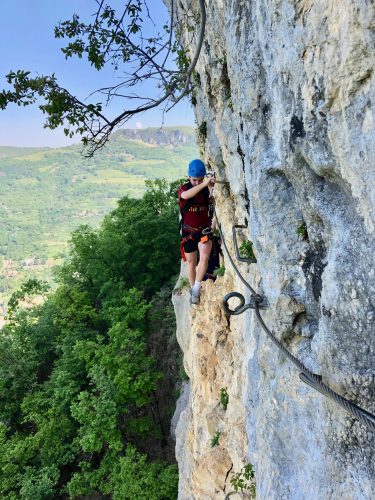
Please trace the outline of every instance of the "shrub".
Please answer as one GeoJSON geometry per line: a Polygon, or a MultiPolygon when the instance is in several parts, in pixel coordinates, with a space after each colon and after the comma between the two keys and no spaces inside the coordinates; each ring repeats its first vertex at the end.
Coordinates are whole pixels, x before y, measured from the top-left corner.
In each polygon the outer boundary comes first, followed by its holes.
{"type": "Polygon", "coordinates": [[[298,237],[305,241],[308,240],[308,235],[306,223],[303,220],[296,230],[298,237]]]}
{"type": "Polygon", "coordinates": [[[190,284],[188,279],[184,277],[182,277],[179,282],[179,288],[183,289],[184,288],[190,288],[190,284]]]}
{"type": "Polygon", "coordinates": [[[220,391],[220,403],[224,410],[226,410],[229,402],[229,396],[226,388],[221,388],[220,391]]]}
{"type": "Polygon", "coordinates": [[[198,134],[201,141],[203,142],[206,140],[207,136],[207,123],[206,121],[202,121],[198,128],[198,134]]]}
{"type": "Polygon", "coordinates": [[[216,432],[212,438],[211,441],[211,447],[214,447],[218,445],[219,443],[219,439],[221,435],[221,433],[220,431],[216,431],[216,432]]]}
{"type": "Polygon", "coordinates": [[[247,463],[239,473],[234,474],[230,481],[235,490],[235,491],[239,491],[243,492],[245,491],[249,492],[250,496],[255,499],[256,491],[255,474],[253,468],[253,464],[247,463]]]}
{"type": "Polygon", "coordinates": [[[221,266],[221,267],[213,271],[213,275],[216,277],[220,277],[224,276],[225,271],[225,267],[223,266],[221,266]]]}
{"type": "Polygon", "coordinates": [[[242,243],[239,249],[240,253],[240,254],[243,258],[252,259],[256,259],[253,248],[253,244],[251,241],[247,240],[242,243]]]}

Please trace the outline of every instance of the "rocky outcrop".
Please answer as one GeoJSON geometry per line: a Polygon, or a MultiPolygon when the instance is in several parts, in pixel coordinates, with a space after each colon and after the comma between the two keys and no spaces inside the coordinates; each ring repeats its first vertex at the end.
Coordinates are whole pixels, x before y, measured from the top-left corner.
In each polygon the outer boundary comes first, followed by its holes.
{"type": "Polygon", "coordinates": [[[221,299],[226,290],[233,288],[233,281],[229,273],[214,283],[210,280],[203,284],[201,305],[197,308],[189,307],[189,287],[181,288],[178,282],[174,292],[173,299],[177,321],[177,338],[184,353],[184,364],[185,370],[190,379],[189,388],[185,388],[179,402],[184,401],[184,410],[178,409],[180,415],[176,430],[176,454],[180,469],[179,499],[198,499],[221,498],[232,489],[229,480],[234,469],[239,470],[247,463],[247,434],[245,428],[246,401],[242,400],[246,393],[242,385],[246,377],[247,368],[244,353],[244,339],[239,326],[243,321],[239,318],[229,318],[224,312],[221,305],[221,299]],[[228,395],[228,405],[221,396],[223,392],[228,395]]]}
{"type": "Polygon", "coordinates": [[[196,143],[195,136],[193,132],[193,127],[161,127],[157,128],[153,127],[149,127],[144,129],[121,129],[117,131],[115,135],[122,138],[133,140],[141,141],[148,144],[163,146],[177,146],[182,144],[187,145],[195,145],[196,143]]]}
{"type": "MultiPolygon", "coordinates": [[[[329,387],[375,414],[375,238],[375,216],[374,43],[375,11],[373,2],[366,0],[323,1],[315,0],[207,1],[207,24],[204,47],[197,66],[195,97],[198,128],[203,157],[230,187],[216,187],[217,210],[225,235],[230,243],[232,224],[248,224],[247,238],[253,242],[258,263],[240,266],[247,279],[266,299],[269,307],[263,313],[266,324],[310,370],[321,375],[329,387]]],[[[260,499],[371,499],[375,490],[375,434],[335,404],[301,382],[295,367],[269,342],[250,310],[229,322],[219,304],[225,292],[242,289],[225,258],[226,273],[218,282],[205,284],[201,305],[192,314],[183,347],[192,392],[184,415],[184,432],[177,439],[185,457],[180,461],[181,499],[223,498],[230,489],[229,478],[247,462],[255,464],[257,495],[260,499]],[[228,389],[229,403],[225,413],[218,403],[218,392],[224,386],[228,389]],[[221,431],[219,445],[211,448],[210,439],[216,430],[221,431]]],[[[198,1],[179,1],[180,14],[190,6],[198,13],[198,1]]],[[[185,42],[192,35],[187,28],[185,42]]]]}

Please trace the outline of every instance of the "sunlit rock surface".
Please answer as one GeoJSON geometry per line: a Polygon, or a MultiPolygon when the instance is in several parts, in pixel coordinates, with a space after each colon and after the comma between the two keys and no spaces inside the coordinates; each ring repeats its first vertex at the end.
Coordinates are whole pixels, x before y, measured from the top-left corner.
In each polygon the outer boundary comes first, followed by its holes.
{"type": "MultiPolygon", "coordinates": [[[[264,321],[302,362],[334,390],[375,414],[375,143],[374,116],[375,6],[370,0],[235,1],[208,0],[205,43],[197,66],[196,113],[198,126],[205,122],[208,134],[199,134],[204,159],[229,186],[216,187],[217,211],[231,249],[232,224],[248,224],[247,238],[253,242],[258,264],[240,264],[241,271],[258,292],[266,297],[269,308],[263,312],[264,321]]],[[[191,394],[182,416],[185,424],[177,426],[180,474],[180,499],[221,499],[231,490],[230,477],[249,461],[255,465],[258,499],[373,499],[375,488],[375,435],[345,411],[300,381],[297,370],[268,340],[250,311],[228,321],[219,304],[224,294],[232,290],[244,291],[225,257],[225,277],[203,286],[202,303],[196,310],[188,311],[188,291],[181,297],[178,312],[180,346],[184,351],[186,371],[190,378],[191,394]],[[226,412],[219,406],[219,391],[223,386],[228,389],[229,403],[226,412]],[[218,446],[211,447],[210,440],[217,430],[221,433],[218,446]]],[[[191,2],[183,0],[177,5],[180,17],[191,2]]],[[[191,1],[194,12],[198,12],[198,1],[191,1]]],[[[193,35],[186,28],[185,42],[193,35]]]]}

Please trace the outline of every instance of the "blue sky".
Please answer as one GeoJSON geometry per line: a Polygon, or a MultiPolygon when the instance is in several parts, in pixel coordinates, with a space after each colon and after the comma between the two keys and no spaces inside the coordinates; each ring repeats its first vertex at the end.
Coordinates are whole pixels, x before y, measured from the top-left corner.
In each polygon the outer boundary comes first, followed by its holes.
{"type": "MultiPolygon", "coordinates": [[[[11,70],[23,69],[40,74],[50,74],[55,73],[60,84],[83,100],[94,90],[112,83],[116,77],[110,68],[99,72],[93,69],[83,60],[71,59],[66,61],[60,49],[64,45],[64,40],[54,40],[53,27],[61,20],[70,19],[75,12],[81,14],[83,19],[88,20],[90,15],[95,13],[97,3],[93,0],[14,0],[10,2],[2,2],[0,21],[0,90],[6,87],[5,75],[11,70]]],[[[25,107],[11,105],[4,111],[0,111],[0,146],[61,146],[80,141],[78,136],[71,140],[66,138],[60,129],[53,131],[43,128],[44,116],[36,105],[25,107]]],[[[194,118],[189,99],[185,99],[164,116],[164,125],[194,125],[194,118]]],[[[125,127],[148,126],[161,126],[163,119],[161,110],[152,110],[142,115],[137,116],[127,123],[125,127]]],[[[162,26],[167,18],[167,12],[162,0],[151,0],[149,4],[156,24],[162,26]]],[[[115,1],[110,5],[123,4],[120,0],[115,1]]],[[[115,111],[121,109],[119,104],[115,111]]]]}

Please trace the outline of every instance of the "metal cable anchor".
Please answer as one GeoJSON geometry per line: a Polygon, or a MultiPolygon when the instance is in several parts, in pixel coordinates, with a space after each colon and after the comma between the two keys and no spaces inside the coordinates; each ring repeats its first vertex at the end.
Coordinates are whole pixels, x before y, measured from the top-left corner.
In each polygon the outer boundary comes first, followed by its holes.
{"type": "Polygon", "coordinates": [[[266,309],[267,305],[264,299],[261,295],[256,294],[251,296],[249,303],[245,304],[245,298],[241,293],[237,292],[231,292],[224,296],[223,301],[223,306],[226,313],[230,315],[240,315],[248,309],[255,309],[255,303],[259,309],[266,309]],[[230,308],[228,303],[231,298],[236,298],[240,300],[240,304],[233,309],[230,308]]]}

